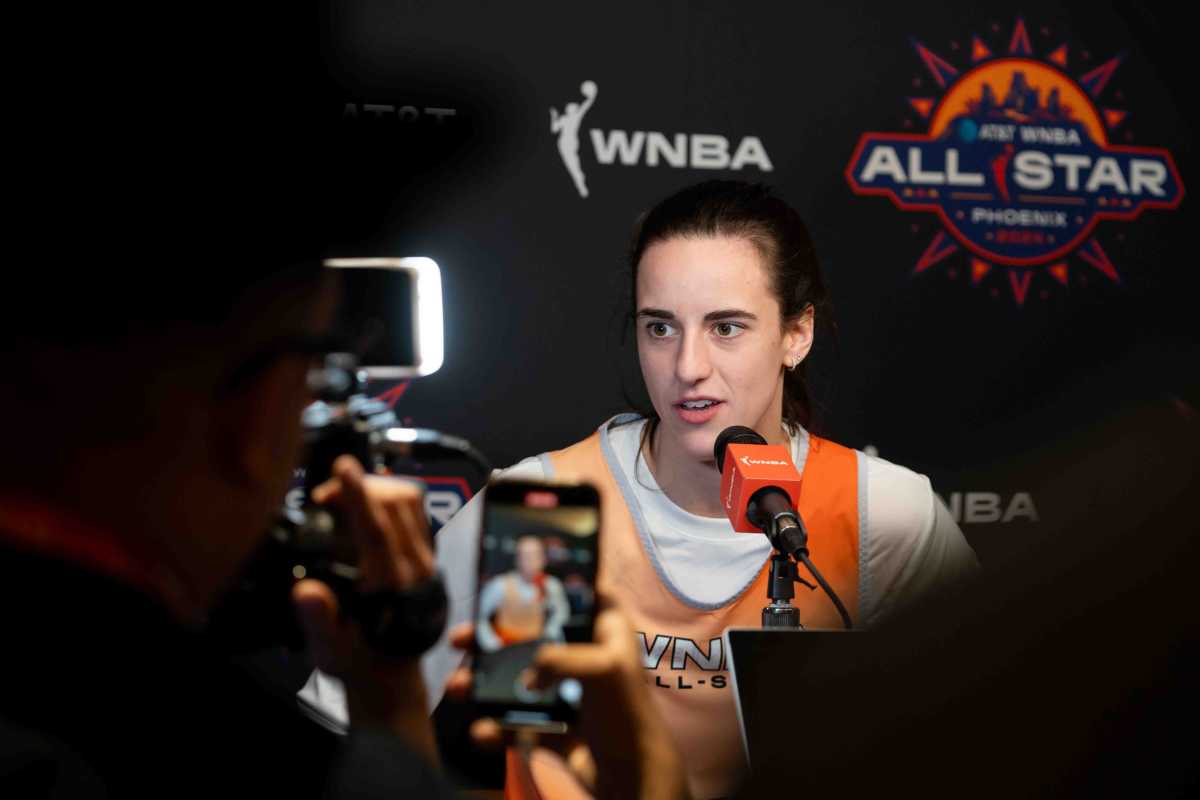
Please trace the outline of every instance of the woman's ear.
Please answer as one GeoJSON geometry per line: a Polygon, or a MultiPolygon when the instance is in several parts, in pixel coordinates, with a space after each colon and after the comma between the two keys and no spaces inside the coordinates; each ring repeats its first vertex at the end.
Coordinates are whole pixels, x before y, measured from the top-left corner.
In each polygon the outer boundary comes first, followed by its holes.
{"type": "Polygon", "coordinates": [[[813,341],[815,318],[814,307],[810,304],[798,315],[784,322],[784,367],[790,369],[804,360],[811,349],[813,341]]]}

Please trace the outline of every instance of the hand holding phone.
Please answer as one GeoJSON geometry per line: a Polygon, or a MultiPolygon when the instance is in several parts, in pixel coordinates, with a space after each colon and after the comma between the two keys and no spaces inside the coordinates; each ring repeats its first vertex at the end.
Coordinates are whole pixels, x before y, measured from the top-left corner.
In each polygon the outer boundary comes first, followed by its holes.
{"type": "MultiPolygon", "coordinates": [[[[649,692],[635,631],[628,617],[599,591],[593,642],[543,645],[533,657],[534,686],[546,686],[567,677],[582,683],[584,694],[578,727],[564,735],[541,736],[537,745],[557,752],[582,784],[594,792],[597,799],[638,797],[648,800],[681,800],[689,796],[681,759],[649,692]]],[[[490,749],[512,744],[525,733],[488,717],[474,722],[470,735],[479,746],[490,749]]],[[[471,669],[462,666],[447,682],[446,695],[460,700],[470,692],[473,683],[471,669]]],[[[473,649],[475,640],[474,625],[467,623],[450,631],[451,644],[461,649],[473,649]]]]}
{"type": "Polygon", "coordinates": [[[487,490],[478,564],[478,586],[475,619],[473,699],[483,712],[507,725],[562,731],[575,716],[582,698],[581,684],[572,677],[543,686],[534,686],[533,656],[544,643],[591,642],[596,611],[595,586],[599,521],[599,497],[593,486],[566,486],[520,481],[494,482],[487,490]]]}

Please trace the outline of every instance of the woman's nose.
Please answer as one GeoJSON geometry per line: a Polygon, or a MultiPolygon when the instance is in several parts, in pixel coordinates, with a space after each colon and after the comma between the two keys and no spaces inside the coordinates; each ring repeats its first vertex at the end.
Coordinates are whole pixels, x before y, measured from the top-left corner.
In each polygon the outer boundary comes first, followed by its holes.
{"type": "Polygon", "coordinates": [[[695,384],[707,377],[711,371],[711,366],[706,344],[702,335],[694,334],[686,334],[682,336],[676,362],[676,371],[678,380],[685,384],[695,384]]]}

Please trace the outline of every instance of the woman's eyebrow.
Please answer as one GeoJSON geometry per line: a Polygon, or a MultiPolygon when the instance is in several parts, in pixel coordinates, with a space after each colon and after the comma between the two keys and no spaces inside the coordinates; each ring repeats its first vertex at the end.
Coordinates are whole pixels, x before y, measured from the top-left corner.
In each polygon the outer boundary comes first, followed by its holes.
{"type": "MultiPolygon", "coordinates": [[[[707,313],[704,317],[704,321],[709,322],[734,318],[752,320],[758,320],[757,316],[751,312],[740,309],[722,309],[707,313]]],[[[673,312],[663,309],[645,308],[637,311],[636,318],[649,318],[669,320],[675,320],[676,316],[673,312]]]]}
{"type": "Polygon", "coordinates": [[[707,313],[704,318],[705,321],[716,321],[734,318],[753,320],[757,320],[757,316],[751,312],[739,309],[723,309],[707,313]]]}

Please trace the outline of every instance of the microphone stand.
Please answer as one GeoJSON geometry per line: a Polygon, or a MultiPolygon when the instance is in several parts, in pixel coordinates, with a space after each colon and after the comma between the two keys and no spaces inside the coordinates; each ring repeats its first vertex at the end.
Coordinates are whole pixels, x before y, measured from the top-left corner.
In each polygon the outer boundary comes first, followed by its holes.
{"type": "Polygon", "coordinates": [[[768,586],[768,596],[771,602],[762,611],[762,628],[786,628],[803,629],[799,615],[799,611],[792,603],[792,599],[795,595],[794,583],[800,580],[796,565],[787,555],[777,550],[771,557],[771,562],[768,586]]]}
{"type": "Polygon", "coordinates": [[[770,517],[764,527],[764,531],[775,550],[771,557],[771,562],[767,593],[771,603],[762,609],[762,628],[780,628],[803,629],[800,619],[799,611],[792,603],[795,593],[795,583],[800,582],[815,589],[800,577],[796,563],[787,552],[785,543],[781,540],[781,517],[790,519],[791,515],[785,512],[770,517]]]}
{"type": "Polygon", "coordinates": [[[794,584],[799,582],[811,589],[818,588],[799,576],[798,564],[802,563],[830,598],[848,630],[853,628],[850,617],[840,599],[808,557],[807,532],[797,514],[789,509],[768,515],[756,508],[748,516],[752,522],[763,530],[774,548],[768,583],[768,596],[771,602],[762,610],[762,628],[803,629],[798,610],[792,603],[795,592],[794,584]]]}

